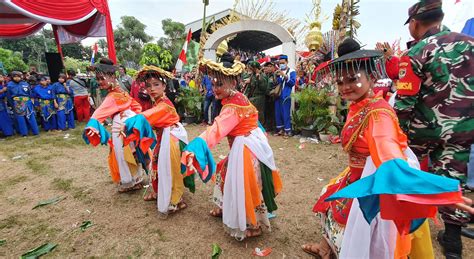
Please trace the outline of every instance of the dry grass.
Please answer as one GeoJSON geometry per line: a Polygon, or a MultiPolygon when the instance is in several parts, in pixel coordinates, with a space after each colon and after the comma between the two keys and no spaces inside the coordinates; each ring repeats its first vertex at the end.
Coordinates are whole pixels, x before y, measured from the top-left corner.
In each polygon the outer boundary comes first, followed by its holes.
{"type": "MultiPolygon", "coordinates": [[[[284,140],[280,138],[269,137],[277,159],[277,165],[281,168],[285,191],[277,198],[279,209],[276,218],[272,220],[272,233],[267,233],[260,237],[242,242],[237,242],[224,233],[221,221],[208,215],[209,210],[213,207],[210,201],[213,186],[197,182],[196,194],[184,193],[190,208],[164,219],[158,216],[155,203],[142,201],[143,191],[119,195],[108,174],[107,161],[108,148],[104,146],[95,148],[83,144],[79,130],[85,125],[79,125],[77,130],[69,131],[70,137],[64,140],[64,133],[44,133],[39,137],[15,138],[0,142],[0,240],[6,239],[6,243],[0,247],[0,257],[15,258],[28,250],[47,242],[57,243],[58,247],[45,257],[65,258],[102,257],[173,257],[206,258],[210,256],[212,243],[217,243],[223,248],[223,258],[248,258],[255,247],[273,247],[271,258],[294,257],[310,258],[299,249],[302,243],[319,240],[319,225],[311,209],[322,187],[328,180],[345,167],[345,156],[338,145],[306,144],[305,149],[298,149],[299,143],[297,139],[284,140]],[[58,196],[66,197],[60,203],[31,210],[40,201],[58,196]],[[78,227],[84,220],[91,220],[94,225],[83,232],[78,227]],[[12,158],[19,155],[23,157],[13,160],[12,158]]],[[[214,156],[225,155],[228,149],[225,140],[215,148],[214,156]]],[[[191,139],[197,136],[204,128],[196,126],[187,127],[191,139]]],[[[465,240],[466,253],[474,247],[473,241],[465,240]]],[[[434,241],[437,258],[441,258],[438,245],[434,241]]],[[[436,235],[437,227],[433,227],[432,235],[436,235]]]]}

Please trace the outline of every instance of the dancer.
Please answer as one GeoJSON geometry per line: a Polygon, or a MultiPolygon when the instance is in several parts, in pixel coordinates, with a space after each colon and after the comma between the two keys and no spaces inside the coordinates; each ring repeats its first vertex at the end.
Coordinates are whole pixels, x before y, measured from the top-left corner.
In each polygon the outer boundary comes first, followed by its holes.
{"type": "Polygon", "coordinates": [[[360,50],[360,45],[352,39],[346,39],[338,48],[339,57],[330,63],[330,69],[336,82],[340,96],[351,103],[347,120],[342,132],[342,142],[344,149],[349,155],[349,167],[325,187],[313,210],[321,216],[324,237],[320,244],[309,244],[302,247],[304,251],[329,259],[332,253],[341,258],[405,258],[408,254],[412,258],[433,258],[428,226],[424,218],[434,217],[436,213],[436,205],[462,203],[463,199],[459,190],[459,182],[427,173],[418,170],[419,165],[413,153],[407,147],[407,138],[399,127],[397,118],[393,110],[380,94],[375,95],[372,90],[374,80],[385,75],[381,58],[382,53],[378,51],[360,50]],[[419,256],[410,254],[410,233],[418,229],[425,240],[423,251],[417,251],[419,256]]]}
{"type": "Polygon", "coordinates": [[[195,189],[194,180],[194,176],[183,177],[181,166],[181,151],[188,142],[187,133],[180,122],[180,118],[172,102],[166,97],[165,92],[168,80],[173,78],[172,74],[155,66],[144,66],[137,76],[137,81],[145,83],[146,89],[153,103],[153,107],[140,114],[126,120],[125,126],[127,138],[125,143],[133,141],[139,152],[144,154],[139,156],[144,164],[147,164],[147,153],[150,148],[154,146],[151,177],[152,187],[149,193],[143,199],[147,201],[157,201],[158,211],[164,214],[184,209],[188,206],[183,200],[184,186],[188,187],[192,193],[195,189]],[[156,131],[156,138],[152,132],[156,131]]]}
{"type": "Polygon", "coordinates": [[[239,62],[232,63],[233,59],[218,63],[203,59],[199,64],[202,72],[210,76],[216,98],[222,100],[223,107],[219,115],[215,118],[214,123],[188,145],[183,153],[182,162],[188,166],[188,173],[198,172],[205,183],[212,177],[215,170],[215,164],[210,150],[226,136],[230,146],[229,155],[219,163],[215,177],[215,184],[213,200],[218,207],[210,212],[212,216],[222,216],[225,230],[238,240],[261,235],[264,230],[271,230],[269,221],[267,217],[267,211],[271,212],[277,209],[275,197],[281,191],[282,185],[278,170],[274,162],[273,152],[263,131],[259,126],[258,119],[258,111],[243,94],[236,91],[237,81],[245,66],[239,62]]]}
{"type": "Polygon", "coordinates": [[[133,151],[135,148],[133,143],[124,146],[121,131],[126,119],[132,117],[141,111],[141,107],[129,94],[122,91],[119,86],[115,74],[116,68],[110,59],[102,58],[96,66],[96,76],[101,89],[107,90],[108,94],[101,105],[97,108],[84,129],[83,138],[87,144],[91,144],[95,146],[99,144],[104,145],[108,143],[110,146],[110,151],[108,160],[110,172],[113,181],[118,184],[118,191],[122,193],[130,191],[137,190],[142,188],[142,172],[141,165],[137,163],[136,157],[133,151]],[[108,118],[112,118],[112,139],[109,143],[109,134],[102,124],[108,118]]]}

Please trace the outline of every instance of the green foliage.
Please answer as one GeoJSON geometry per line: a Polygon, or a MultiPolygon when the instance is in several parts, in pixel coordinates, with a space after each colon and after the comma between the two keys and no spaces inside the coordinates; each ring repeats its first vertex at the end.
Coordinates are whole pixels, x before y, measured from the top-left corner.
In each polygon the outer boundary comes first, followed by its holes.
{"type": "Polygon", "coordinates": [[[139,63],[142,53],[142,48],[144,44],[152,40],[152,37],[146,34],[145,30],[146,26],[134,17],[132,16],[121,16],[121,23],[115,31],[114,29],[114,39],[117,52],[117,58],[122,62],[133,62],[137,64],[139,63]]]}
{"type": "MultiPolygon", "coordinates": [[[[172,64],[176,63],[180,53],[186,37],[185,25],[179,22],[176,22],[170,19],[163,19],[162,22],[162,28],[164,32],[165,36],[160,38],[157,43],[161,48],[166,49],[170,51],[172,56],[172,64]]],[[[189,50],[189,45],[188,48],[189,50]]]]}
{"type": "Polygon", "coordinates": [[[193,40],[192,39],[188,45],[187,54],[186,52],[187,63],[183,66],[183,70],[190,71],[196,66],[198,62],[199,44],[199,43],[193,40]]]}
{"type": "Polygon", "coordinates": [[[38,69],[43,72],[47,70],[44,52],[57,52],[57,50],[52,31],[43,29],[42,31],[33,35],[20,39],[0,39],[0,48],[2,48],[21,53],[20,56],[24,63],[35,63],[38,69]]]}
{"type": "Polygon", "coordinates": [[[21,53],[17,52],[13,52],[13,51],[1,48],[0,49],[0,62],[2,62],[5,70],[8,72],[15,71],[13,70],[23,71],[27,70],[28,67],[22,59],[22,57],[21,53]]]}
{"type": "Polygon", "coordinates": [[[78,70],[79,68],[82,74],[86,72],[87,65],[88,66],[90,65],[89,61],[81,60],[70,57],[65,57],[64,60],[64,65],[67,71],[68,70],[72,69],[77,72],[78,70]]]}
{"type": "Polygon", "coordinates": [[[335,114],[330,110],[330,106],[334,105],[336,101],[332,95],[331,97],[330,91],[323,89],[319,90],[319,95],[317,99],[318,103],[317,107],[316,118],[313,124],[317,131],[321,133],[328,133],[332,135],[338,135],[343,124],[342,120],[335,114]]]}
{"type": "Polygon", "coordinates": [[[171,53],[167,50],[162,48],[158,45],[153,43],[146,43],[143,49],[143,53],[140,60],[140,64],[143,65],[156,65],[163,69],[169,69],[172,65],[172,58],[171,53]]]}
{"type": "Polygon", "coordinates": [[[305,128],[306,129],[315,129],[319,132],[329,133],[333,135],[337,135],[340,129],[341,122],[338,116],[331,113],[330,107],[334,101],[328,90],[324,89],[316,89],[311,87],[307,87],[300,92],[292,94],[292,98],[298,103],[298,109],[292,113],[293,122],[297,129],[305,128]]]}
{"type": "Polygon", "coordinates": [[[298,109],[294,111],[292,116],[294,125],[298,129],[304,128],[309,129],[314,129],[315,125],[314,124],[318,117],[323,117],[329,114],[329,100],[327,97],[327,92],[324,90],[318,90],[311,87],[306,87],[301,92],[293,93],[292,97],[298,105],[298,109]]]}
{"type": "Polygon", "coordinates": [[[177,98],[177,102],[183,107],[184,107],[185,112],[185,116],[194,116],[198,117],[201,113],[201,103],[203,102],[204,98],[199,91],[199,90],[192,88],[182,88],[180,93],[178,97],[177,98]]]}
{"type": "Polygon", "coordinates": [[[135,78],[136,74],[137,76],[138,71],[132,68],[127,68],[126,73],[128,75],[132,77],[133,78],[135,78]]]}
{"type": "Polygon", "coordinates": [[[98,53],[100,53],[104,56],[108,56],[108,45],[106,40],[104,39],[99,39],[97,43],[98,43],[98,53]]]}
{"type": "Polygon", "coordinates": [[[89,47],[85,47],[81,45],[83,44],[77,43],[72,43],[70,44],[66,44],[62,45],[63,56],[71,57],[76,59],[85,60],[90,60],[92,52],[92,49],[89,47]]]}

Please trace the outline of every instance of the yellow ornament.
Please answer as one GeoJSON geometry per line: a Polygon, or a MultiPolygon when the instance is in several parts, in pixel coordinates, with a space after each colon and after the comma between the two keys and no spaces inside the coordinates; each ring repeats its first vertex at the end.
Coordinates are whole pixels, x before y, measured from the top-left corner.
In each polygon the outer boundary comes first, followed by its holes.
{"type": "Polygon", "coordinates": [[[218,46],[216,53],[217,56],[220,57],[226,52],[228,51],[228,45],[226,40],[225,40],[221,42],[218,46]]]}
{"type": "Polygon", "coordinates": [[[310,30],[305,39],[305,41],[306,45],[310,51],[317,51],[321,46],[323,42],[323,36],[321,30],[321,24],[318,22],[312,22],[310,25],[310,30]]]}

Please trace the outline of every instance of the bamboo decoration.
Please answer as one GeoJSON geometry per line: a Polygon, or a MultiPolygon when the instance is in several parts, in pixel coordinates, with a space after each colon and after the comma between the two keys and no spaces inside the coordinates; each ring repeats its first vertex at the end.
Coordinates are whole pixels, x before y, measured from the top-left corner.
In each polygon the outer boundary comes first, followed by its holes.
{"type": "Polygon", "coordinates": [[[216,55],[219,57],[221,57],[224,53],[228,51],[228,45],[227,40],[223,40],[218,46],[217,50],[216,51],[216,55]]]}

